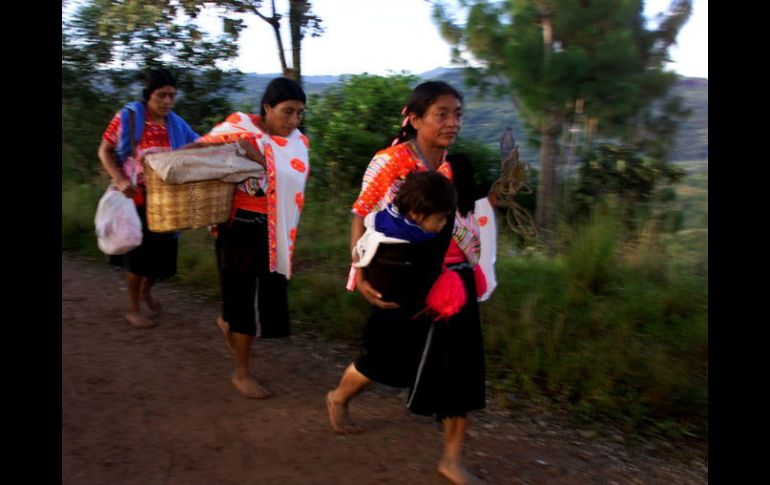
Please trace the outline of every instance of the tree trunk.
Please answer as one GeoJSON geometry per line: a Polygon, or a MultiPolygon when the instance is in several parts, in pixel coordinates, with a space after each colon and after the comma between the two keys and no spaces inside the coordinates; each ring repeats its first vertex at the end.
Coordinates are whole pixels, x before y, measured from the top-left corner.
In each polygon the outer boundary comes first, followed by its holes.
{"type": "Polygon", "coordinates": [[[287,66],[282,39],[280,32],[280,22],[281,16],[276,14],[275,1],[272,0],[271,4],[272,8],[272,17],[267,17],[258,11],[257,4],[251,6],[253,12],[272,27],[276,40],[280,63],[283,75],[287,77],[292,77],[289,75],[291,71],[287,66]]]}
{"type": "Polygon", "coordinates": [[[551,111],[546,116],[540,131],[541,136],[540,157],[540,168],[537,197],[536,222],[547,240],[552,233],[555,226],[555,213],[557,189],[556,172],[556,162],[558,155],[558,145],[557,140],[561,125],[561,118],[557,112],[551,111]]]}
{"type": "Polygon", "coordinates": [[[292,63],[293,69],[290,77],[296,81],[302,86],[301,73],[301,53],[302,31],[302,23],[309,8],[307,1],[299,0],[292,0],[290,3],[290,12],[289,16],[290,24],[290,30],[292,49],[292,63]]]}

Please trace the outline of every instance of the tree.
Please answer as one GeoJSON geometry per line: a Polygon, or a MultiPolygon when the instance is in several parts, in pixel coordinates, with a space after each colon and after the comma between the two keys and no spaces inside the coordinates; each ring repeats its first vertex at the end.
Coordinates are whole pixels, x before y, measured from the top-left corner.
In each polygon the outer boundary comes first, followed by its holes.
{"type": "Polygon", "coordinates": [[[640,215],[643,219],[658,218],[657,223],[663,223],[663,217],[670,216],[669,207],[676,197],[671,185],[680,181],[684,176],[684,172],[681,168],[666,163],[660,159],[641,155],[635,148],[603,143],[595,149],[587,153],[581,166],[579,182],[571,198],[570,208],[571,216],[581,220],[590,215],[593,210],[613,199],[622,212],[623,222],[629,229],[633,229],[640,215]]]}
{"type": "Polygon", "coordinates": [[[346,79],[340,84],[329,88],[321,95],[311,95],[307,120],[308,131],[311,141],[314,160],[314,176],[333,193],[339,194],[341,190],[359,187],[362,174],[374,153],[390,145],[397,132],[403,117],[400,113],[410,94],[413,85],[419,80],[413,75],[395,75],[388,77],[360,74],[346,79]]]}
{"type": "Polygon", "coordinates": [[[90,88],[101,92],[110,91],[125,99],[134,95],[128,91],[143,79],[143,71],[149,68],[168,67],[177,74],[179,87],[183,94],[176,108],[197,129],[206,129],[231,110],[227,97],[230,92],[239,88],[240,73],[226,72],[218,68],[217,62],[237,55],[236,34],[232,29],[217,37],[207,35],[189,18],[185,19],[183,9],[175,2],[152,2],[144,0],[93,0],[77,10],[72,20],[65,22],[63,30],[63,94],[83,89],[84,82],[90,88]]]}
{"type": "Polygon", "coordinates": [[[673,0],[668,13],[663,16],[658,28],[646,29],[642,0],[512,0],[505,2],[478,0],[459,0],[456,11],[467,15],[463,25],[453,20],[447,2],[434,2],[434,16],[444,38],[452,44],[454,59],[464,63],[469,55],[482,65],[467,69],[471,83],[488,88],[492,79],[497,81],[496,92],[512,94],[526,124],[539,134],[540,150],[540,167],[537,197],[537,223],[549,233],[555,225],[557,184],[558,136],[565,122],[571,118],[578,103],[584,106],[586,117],[598,120],[601,133],[617,136],[627,129],[626,123],[638,115],[655,99],[663,95],[676,80],[675,74],[664,70],[668,50],[691,11],[691,0],[673,0]]]}
{"type": "Polygon", "coordinates": [[[154,67],[169,67],[176,75],[179,89],[182,93],[175,109],[199,132],[205,132],[231,110],[228,95],[239,87],[240,74],[218,70],[217,60],[230,58],[237,52],[227,34],[216,39],[203,34],[194,23],[179,18],[176,10],[163,11],[155,2],[93,0],[78,8],[73,16],[63,21],[62,36],[62,171],[71,180],[86,181],[97,169],[93,161],[101,134],[110,118],[124,102],[136,98],[136,87],[143,79],[144,70],[154,67]]]}
{"type": "MultiPolygon", "coordinates": [[[[292,57],[292,65],[288,66],[281,29],[281,21],[284,16],[277,11],[275,0],[270,0],[271,14],[263,13],[263,0],[222,0],[215,2],[208,0],[186,0],[182,1],[162,0],[127,0],[120,2],[114,1],[103,21],[105,27],[113,26],[119,31],[134,32],[155,22],[167,23],[171,20],[184,15],[194,19],[206,8],[212,7],[218,9],[223,22],[223,29],[228,39],[223,39],[222,47],[228,49],[225,58],[234,57],[237,53],[237,39],[244,26],[243,15],[255,15],[271,26],[274,32],[283,75],[301,83],[301,43],[307,33],[314,37],[323,34],[322,20],[311,12],[311,2],[307,0],[289,0],[289,33],[292,57]],[[111,18],[128,19],[131,23],[127,25],[110,22],[111,18]]],[[[194,27],[188,27],[187,34],[193,42],[199,42],[202,37],[201,32],[194,27]]]]}

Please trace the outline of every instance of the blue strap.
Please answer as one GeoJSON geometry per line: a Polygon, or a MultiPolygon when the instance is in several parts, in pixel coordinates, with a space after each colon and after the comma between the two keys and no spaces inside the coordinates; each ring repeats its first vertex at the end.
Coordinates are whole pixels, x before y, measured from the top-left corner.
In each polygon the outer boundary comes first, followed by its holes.
{"type": "MultiPolygon", "coordinates": [[[[122,166],[125,161],[132,153],[132,146],[130,138],[130,134],[132,130],[125,128],[130,127],[130,112],[134,112],[134,125],[133,134],[136,145],[138,144],[142,137],[145,121],[145,108],[143,103],[139,102],[133,102],[125,105],[120,111],[121,121],[121,134],[116,151],[119,166],[122,166]]],[[[194,141],[199,137],[182,118],[175,113],[170,112],[167,118],[167,128],[169,139],[172,149],[176,149],[186,144],[194,141]]]]}

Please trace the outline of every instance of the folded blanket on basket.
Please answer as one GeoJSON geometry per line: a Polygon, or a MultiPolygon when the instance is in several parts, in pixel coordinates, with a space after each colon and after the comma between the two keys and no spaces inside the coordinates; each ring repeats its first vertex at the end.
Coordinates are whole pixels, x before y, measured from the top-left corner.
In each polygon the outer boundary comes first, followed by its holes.
{"type": "Polygon", "coordinates": [[[231,183],[237,183],[251,177],[264,177],[264,168],[260,165],[245,157],[245,151],[236,142],[227,144],[185,149],[149,154],[146,157],[148,163],[156,174],[165,182],[171,184],[178,184],[208,180],[220,180],[231,183]]]}

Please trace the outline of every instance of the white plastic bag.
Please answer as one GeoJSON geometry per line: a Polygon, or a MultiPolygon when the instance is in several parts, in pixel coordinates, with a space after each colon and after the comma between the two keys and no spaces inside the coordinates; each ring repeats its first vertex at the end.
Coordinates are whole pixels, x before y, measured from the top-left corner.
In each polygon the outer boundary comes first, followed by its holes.
{"type": "Polygon", "coordinates": [[[99,201],[95,217],[95,229],[99,250],[108,255],[122,255],[139,246],[142,241],[142,225],[133,200],[114,188],[111,184],[99,201]]]}

